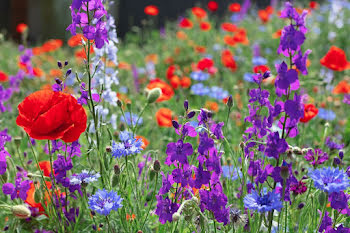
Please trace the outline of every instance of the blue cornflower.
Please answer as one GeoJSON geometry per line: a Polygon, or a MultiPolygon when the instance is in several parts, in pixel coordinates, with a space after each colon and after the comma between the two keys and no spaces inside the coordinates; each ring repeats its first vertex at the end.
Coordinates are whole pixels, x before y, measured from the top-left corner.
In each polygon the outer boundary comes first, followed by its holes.
{"type": "Polygon", "coordinates": [[[336,118],[336,114],[331,110],[328,110],[323,108],[319,108],[319,111],[317,116],[322,119],[329,121],[331,121],[335,119],[336,118]]]}
{"type": "Polygon", "coordinates": [[[220,87],[214,86],[213,85],[210,89],[210,92],[208,94],[210,97],[221,100],[229,96],[228,92],[220,87]]]}
{"type": "Polygon", "coordinates": [[[244,80],[248,82],[254,82],[253,75],[252,73],[245,73],[243,77],[244,80]]]}
{"type": "Polygon", "coordinates": [[[209,78],[209,74],[201,71],[195,71],[191,73],[190,76],[193,80],[198,81],[203,81],[208,79],[209,78]]]}
{"type": "Polygon", "coordinates": [[[280,211],[283,206],[283,205],[280,199],[280,195],[277,193],[273,192],[269,192],[260,196],[257,191],[253,190],[252,194],[248,194],[244,199],[244,203],[245,207],[252,210],[256,210],[259,212],[266,212],[270,211],[274,209],[278,211],[280,211]]]}
{"type": "Polygon", "coordinates": [[[222,166],[222,175],[224,178],[231,179],[233,181],[237,179],[242,176],[242,175],[241,171],[236,172],[238,171],[232,166],[231,166],[226,165],[222,166]]]}
{"type": "Polygon", "coordinates": [[[117,143],[113,141],[112,150],[112,155],[117,158],[121,157],[122,156],[133,155],[138,153],[143,150],[142,149],[141,147],[143,143],[141,139],[136,139],[131,133],[127,131],[122,131],[124,132],[120,132],[119,138],[121,142],[117,143]]]}
{"type": "Polygon", "coordinates": [[[210,91],[210,89],[202,83],[198,83],[196,84],[195,84],[191,86],[191,90],[193,93],[193,94],[201,96],[208,95],[210,91]]]}
{"type": "Polygon", "coordinates": [[[93,195],[89,197],[89,202],[88,200],[89,207],[90,209],[95,211],[98,213],[106,216],[109,215],[112,210],[116,211],[123,206],[121,203],[123,199],[115,192],[112,191],[108,192],[107,190],[103,189],[104,190],[99,190],[93,195]]]}
{"type": "Polygon", "coordinates": [[[337,168],[327,167],[329,168],[323,168],[314,170],[309,172],[309,177],[313,179],[315,187],[328,193],[339,192],[345,190],[349,187],[350,187],[350,180],[347,176],[347,175],[344,171],[337,168]]]}
{"type": "Polygon", "coordinates": [[[136,121],[138,126],[139,124],[140,126],[143,122],[143,118],[141,116],[139,119],[138,115],[130,113],[131,112],[125,112],[125,119],[123,115],[120,117],[120,119],[122,122],[128,124],[126,125],[131,125],[131,122],[133,126],[136,126],[136,121]],[[138,121],[137,123],[137,121],[137,119],[138,121]]]}
{"type": "Polygon", "coordinates": [[[267,63],[267,59],[266,59],[262,57],[258,56],[259,57],[254,57],[252,58],[252,62],[254,66],[262,65],[266,65],[267,63]]]}
{"type": "Polygon", "coordinates": [[[97,181],[100,176],[100,174],[93,171],[84,170],[79,174],[75,174],[71,176],[70,180],[70,184],[75,185],[84,183],[86,184],[97,181]]]}

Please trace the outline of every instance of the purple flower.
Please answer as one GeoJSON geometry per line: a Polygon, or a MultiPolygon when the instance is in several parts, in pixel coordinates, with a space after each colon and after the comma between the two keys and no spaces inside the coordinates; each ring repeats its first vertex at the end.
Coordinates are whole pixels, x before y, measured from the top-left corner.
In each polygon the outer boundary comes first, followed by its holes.
{"type": "Polygon", "coordinates": [[[310,49],[306,50],[303,57],[301,50],[293,57],[293,62],[296,66],[299,71],[304,75],[307,75],[308,73],[308,71],[306,65],[307,58],[311,51],[310,49]]]}
{"type": "Polygon", "coordinates": [[[280,138],[278,131],[273,133],[269,134],[267,138],[267,143],[265,153],[266,156],[271,157],[278,159],[279,155],[283,153],[288,149],[288,145],[284,138],[280,138]]]}
{"type": "Polygon", "coordinates": [[[204,185],[208,184],[210,179],[211,175],[209,171],[204,171],[203,168],[202,164],[199,163],[198,168],[195,168],[195,179],[193,181],[191,186],[198,189],[202,187],[202,185],[204,185]]]}
{"type": "Polygon", "coordinates": [[[287,95],[287,91],[290,87],[290,90],[297,90],[299,87],[298,72],[294,69],[288,69],[288,68],[287,64],[283,61],[280,65],[276,65],[277,72],[278,74],[275,81],[276,93],[278,96],[282,96],[282,94],[287,95]]]}
{"type": "Polygon", "coordinates": [[[172,222],[172,215],[178,210],[179,206],[177,203],[172,203],[170,199],[167,196],[164,200],[163,198],[160,194],[156,196],[157,200],[157,204],[155,212],[159,217],[159,219],[160,223],[165,224],[167,221],[172,222]]]}
{"type": "Polygon", "coordinates": [[[27,177],[27,172],[23,170],[18,172],[17,172],[16,176],[15,185],[14,185],[11,183],[5,183],[2,188],[3,189],[3,193],[7,195],[10,195],[12,200],[19,198],[23,200],[26,200],[27,198],[27,192],[30,188],[30,184],[33,181],[27,180],[24,179],[27,177]]]}
{"type": "Polygon", "coordinates": [[[289,25],[289,26],[284,27],[281,37],[280,44],[277,51],[278,54],[283,53],[283,55],[287,56],[291,53],[292,54],[300,49],[300,47],[304,42],[306,38],[305,37],[304,33],[295,29],[293,25],[289,25]]]}
{"type": "Polygon", "coordinates": [[[212,138],[209,138],[208,134],[205,132],[199,134],[199,140],[200,142],[198,148],[198,152],[202,155],[206,155],[210,149],[214,147],[214,142],[212,138]]]}
{"type": "Polygon", "coordinates": [[[327,167],[327,168],[318,169],[309,172],[309,175],[312,179],[316,188],[324,191],[330,194],[334,192],[339,192],[345,190],[349,187],[350,187],[350,181],[348,177],[345,172],[336,168],[327,167]]]}
{"type": "Polygon", "coordinates": [[[221,122],[217,124],[212,124],[210,128],[210,131],[215,135],[218,140],[223,139],[224,137],[222,131],[222,127],[224,126],[224,122],[221,122]]]}
{"type": "Polygon", "coordinates": [[[309,149],[304,157],[307,161],[309,161],[311,165],[316,166],[322,164],[328,160],[328,158],[329,158],[327,153],[322,151],[321,149],[316,149],[314,150],[310,149],[310,151],[309,149]]]}
{"type": "Polygon", "coordinates": [[[342,191],[340,192],[334,192],[329,195],[329,199],[331,204],[331,206],[333,209],[340,210],[344,209],[349,208],[348,203],[348,199],[346,194],[342,191]]]}
{"type": "Polygon", "coordinates": [[[166,153],[168,156],[168,160],[172,161],[170,162],[178,161],[182,164],[188,164],[188,161],[187,156],[192,155],[193,153],[193,149],[191,144],[189,143],[183,143],[183,141],[181,139],[176,142],[177,143],[172,142],[167,145],[167,148],[166,153]]]}
{"type": "Polygon", "coordinates": [[[326,230],[326,233],[348,233],[350,232],[350,228],[343,227],[343,224],[340,225],[336,228],[338,229],[329,229],[330,227],[326,230]]]}
{"type": "Polygon", "coordinates": [[[244,198],[243,203],[244,201],[244,206],[249,209],[258,211],[259,212],[267,212],[273,210],[275,210],[280,211],[283,206],[283,205],[280,199],[280,195],[278,193],[274,192],[268,192],[267,194],[263,194],[260,196],[257,191],[253,190],[252,194],[249,194],[245,197],[244,198]]]}
{"type": "Polygon", "coordinates": [[[293,100],[287,100],[284,105],[285,112],[287,113],[291,120],[294,120],[299,121],[300,118],[304,116],[304,105],[302,104],[301,97],[296,92],[293,100]]]}
{"type": "MultiPolygon", "coordinates": [[[[332,218],[330,217],[329,216],[327,211],[325,211],[325,213],[324,218],[323,218],[319,229],[318,232],[323,232],[325,229],[327,233],[327,228],[331,227],[332,225],[332,218]]],[[[322,215],[321,211],[318,210],[318,211],[320,215],[321,218],[322,216],[322,215]]]]}
{"type": "Polygon", "coordinates": [[[330,137],[327,137],[325,143],[326,146],[331,150],[340,150],[344,148],[344,144],[338,144],[334,141],[332,141],[330,137]]]}
{"type": "Polygon", "coordinates": [[[165,194],[171,189],[172,185],[172,175],[167,174],[165,177],[165,175],[162,171],[161,173],[163,178],[162,181],[162,186],[159,191],[160,196],[161,195],[165,194]]]}

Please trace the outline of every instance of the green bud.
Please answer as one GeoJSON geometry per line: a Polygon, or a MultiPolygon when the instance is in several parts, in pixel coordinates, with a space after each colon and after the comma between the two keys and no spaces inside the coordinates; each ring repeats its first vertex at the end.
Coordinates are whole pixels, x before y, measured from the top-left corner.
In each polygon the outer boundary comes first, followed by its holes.
{"type": "Polygon", "coordinates": [[[318,200],[321,206],[324,206],[326,201],[327,201],[326,198],[326,194],[323,192],[321,192],[318,196],[318,200]]]}
{"type": "Polygon", "coordinates": [[[7,170],[4,174],[0,175],[3,181],[6,182],[7,182],[8,178],[8,174],[7,170]]]}
{"type": "Polygon", "coordinates": [[[19,147],[21,143],[22,138],[20,137],[15,137],[14,140],[16,146],[19,147]]]}
{"type": "Polygon", "coordinates": [[[42,198],[42,195],[40,190],[38,189],[36,189],[34,193],[34,200],[36,203],[40,203],[42,198]]]}
{"type": "Polygon", "coordinates": [[[30,217],[31,215],[31,211],[24,205],[16,205],[12,207],[12,211],[13,215],[14,215],[19,218],[21,219],[25,219],[30,217]]]}
{"type": "Polygon", "coordinates": [[[161,168],[161,166],[159,160],[155,160],[153,166],[154,171],[159,172],[161,168]]]}
{"type": "Polygon", "coordinates": [[[150,89],[152,90],[148,91],[147,100],[149,104],[154,103],[160,96],[162,92],[160,88],[153,88],[155,89],[150,89]]]}
{"type": "Polygon", "coordinates": [[[114,174],[112,177],[112,187],[116,187],[118,185],[119,181],[119,176],[114,174]]]}
{"type": "Polygon", "coordinates": [[[151,180],[153,180],[155,176],[156,172],[154,169],[150,169],[149,173],[150,179],[151,180]]]}

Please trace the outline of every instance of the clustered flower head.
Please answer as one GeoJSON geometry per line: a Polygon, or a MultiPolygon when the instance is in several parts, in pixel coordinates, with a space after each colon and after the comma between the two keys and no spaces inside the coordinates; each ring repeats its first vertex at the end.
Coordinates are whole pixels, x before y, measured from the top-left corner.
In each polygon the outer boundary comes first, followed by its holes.
{"type": "Polygon", "coordinates": [[[77,185],[77,184],[81,185],[82,184],[86,184],[97,181],[100,176],[100,174],[93,171],[83,170],[81,173],[72,175],[70,178],[70,184],[77,185]]]}
{"type": "Polygon", "coordinates": [[[123,156],[134,155],[139,153],[143,150],[142,147],[143,143],[141,138],[137,138],[133,136],[133,134],[127,131],[122,131],[119,136],[120,142],[117,143],[113,141],[112,148],[112,156],[119,158],[123,156]]]}
{"type": "Polygon", "coordinates": [[[104,189],[102,190],[98,190],[94,195],[90,196],[88,202],[90,209],[95,211],[100,214],[105,216],[109,215],[112,210],[116,211],[123,206],[122,203],[123,200],[116,192],[112,191],[108,191],[104,189]]]}
{"type": "Polygon", "coordinates": [[[334,168],[329,167],[325,168],[322,168],[311,171],[309,173],[310,178],[314,181],[314,184],[316,188],[324,191],[328,193],[339,192],[345,190],[349,187],[350,187],[350,180],[346,173],[338,168],[334,168]]]}
{"type": "Polygon", "coordinates": [[[253,191],[252,194],[248,194],[244,199],[244,204],[246,208],[260,212],[267,212],[273,210],[275,210],[280,211],[283,206],[283,205],[280,199],[280,195],[278,193],[274,192],[269,192],[266,194],[259,195],[258,191],[253,191]]]}

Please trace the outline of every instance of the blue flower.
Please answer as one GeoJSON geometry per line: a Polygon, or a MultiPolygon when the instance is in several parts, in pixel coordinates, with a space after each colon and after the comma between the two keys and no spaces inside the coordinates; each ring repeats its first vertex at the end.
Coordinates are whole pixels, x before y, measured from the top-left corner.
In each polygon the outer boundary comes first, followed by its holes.
{"type": "Polygon", "coordinates": [[[108,192],[108,191],[104,189],[102,190],[98,190],[94,195],[89,197],[89,202],[88,200],[89,207],[90,209],[95,211],[98,213],[106,216],[109,215],[112,210],[116,211],[123,206],[121,203],[123,199],[115,192],[112,191],[108,192]]]}
{"type": "Polygon", "coordinates": [[[196,84],[195,84],[191,86],[191,90],[193,93],[193,94],[201,96],[208,95],[210,91],[210,89],[202,83],[198,83],[196,84]]]}
{"type": "Polygon", "coordinates": [[[260,196],[257,191],[253,190],[252,194],[248,194],[244,199],[244,203],[245,207],[252,210],[256,210],[259,212],[266,212],[270,211],[274,209],[278,211],[280,211],[283,206],[283,205],[280,199],[280,195],[277,193],[273,192],[269,192],[260,196]]]}
{"type": "Polygon", "coordinates": [[[319,111],[317,116],[320,118],[325,120],[330,121],[334,120],[336,117],[335,113],[332,110],[328,110],[323,108],[319,108],[319,111]]]}
{"type": "Polygon", "coordinates": [[[254,66],[262,65],[266,65],[267,63],[267,59],[266,59],[262,57],[253,57],[252,62],[254,66]]]}
{"type": "Polygon", "coordinates": [[[97,181],[100,176],[100,174],[93,171],[84,170],[79,174],[75,174],[71,176],[70,180],[70,184],[75,185],[84,183],[86,184],[97,181]]]}
{"type": "Polygon", "coordinates": [[[229,96],[228,92],[220,87],[214,86],[210,88],[210,92],[208,94],[210,97],[221,100],[229,96]]]}
{"type": "Polygon", "coordinates": [[[112,156],[116,157],[117,158],[124,156],[133,155],[138,153],[143,150],[142,149],[141,147],[143,143],[141,139],[136,139],[131,133],[127,131],[122,131],[124,132],[120,132],[119,138],[121,142],[117,143],[113,141],[112,148],[112,156]]]}
{"type": "Polygon", "coordinates": [[[128,124],[126,125],[131,125],[131,122],[133,126],[136,126],[136,121],[138,126],[139,124],[140,126],[143,122],[143,118],[141,116],[139,119],[138,115],[130,113],[131,112],[125,112],[125,118],[124,118],[123,114],[120,119],[122,122],[128,124]],[[126,120],[124,119],[126,118],[126,120]],[[138,121],[137,123],[137,121],[137,119],[138,121]]]}
{"type": "Polygon", "coordinates": [[[337,168],[327,167],[329,168],[325,168],[317,169],[313,171],[309,171],[309,176],[313,179],[315,187],[328,193],[339,192],[345,190],[349,187],[350,187],[350,180],[347,176],[347,175],[344,171],[337,168]]]}
{"type": "Polygon", "coordinates": [[[229,166],[226,165],[222,166],[222,176],[225,178],[231,179],[233,181],[237,179],[242,176],[242,175],[241,171],[236,172],[238,171],[232,166],[229,166]]]}
{"type": "Polygon", "coordinates": [[[253,75],[252,73],[245,73],[243,77],[244,80],[248,82],[254,82],[253,75]]]}
{"type": "Polygon", "coordinates": [[[209,78],[209,74],[201,71],[194,71],[196,72],[192,72],[190,75],[190,77],[194,80],[199,81],[203,81],[208,79],[209,78]]]}

